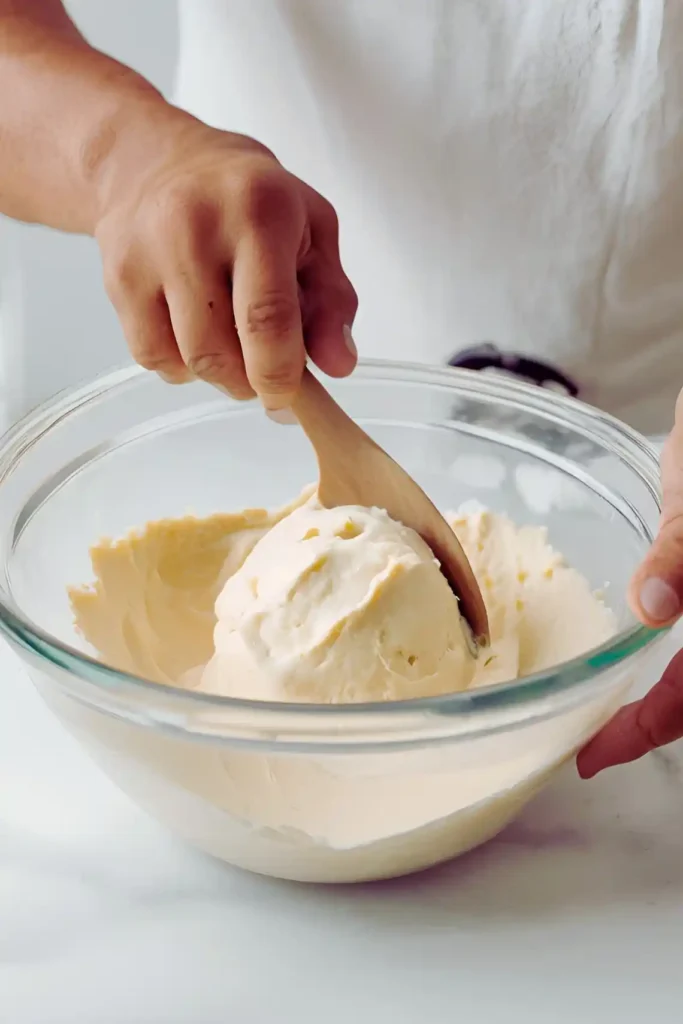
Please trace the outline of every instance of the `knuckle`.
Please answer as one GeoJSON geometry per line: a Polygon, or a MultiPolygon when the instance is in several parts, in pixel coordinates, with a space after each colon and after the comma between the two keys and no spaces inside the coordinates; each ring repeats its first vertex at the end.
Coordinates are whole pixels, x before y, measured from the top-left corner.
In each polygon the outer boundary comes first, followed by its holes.
{"type": "Polygon", "coordinates": [[[128,296],[136,291],[139,285],[140,276],[138,264],[130,250],[125,250],[119,253],[115,253],[104,260],[103,267],[103,278],[106,292],[113,303],[119,300],[124,296],[128,296]]]}
{"type": "Polygon", "coordinates": [[[175,180],[170,182],[149,198],[142,216],[143,220],[142,228],[146,243],[152,251],[165,253],[170,249],[174,251],[192,244],[196,238],[207,234],[216,220],[216,212],[213,203],[198,193],[196,183],[183,180],[175,180]]]}
{"type": "Polygon", "coordinates": [[[254,227],[265,227],[281,220],[292,212],[295,204],[295,198],[287,173],[277,168],[250,174],[244,179],[239,188],[239,201],[243,216],[254,227]]]}
{"type": "Polygon", "coordinates": [[[652,715],[645,702],[640,706],[635,722],[635,727],[641,739],[643,745],[647,751],[652,751],[663,745],[664,740],[660,733],[661,731],[657,719],[652,715]]]}
{"type": "Polygon", "coordinates": [[[188,371],[186,367],[182,367],[166,368],[161,368],[156,370],[157,375],[166,383],[174,385],[180,385],[188,383],[194,379],[192,374],[188,371]]]}
{"type": "Polygon", "coordinates": [[[210,352],[200,352],[189,357],[187,361],[188,368],[193,375],[208,381],[219,381],[227,385],[230,381],[233,386],[239,386],[240,378],[244,376],[240,371],[241,367],[230,353],[223,351],[214,351],[210,352]]]}
{"type": "Polygon", "coordinates": [[[279,335],[288,333],[297,327],[300,319],[300,311],[298,301],[282,292],[271,291],[256,299],[249,301],[246,311],[246,326],[249,334],[256,335],[270,334],[279,335]]]}
{"type": "Polygon", "coordinates": [[[261,155],[276,161],[275,154],[263,143],[250,136],[239,133],[231,132],[225,136],[230,139],[230,146],[234,149],[235,143],[238,142],[240,152],[244,153],[261,155]]]}
{"type": "Polygon", "coordinates": [[[217,384],[218,389],[236,401],[243,402],[247,402],[254,398],[255,394],[252,388],[246,382],[239,386],[232,384],[217,384]]]}
{"type": "Polygon", "coordinates": [[[153,351],[139,350],[134,352],[134,356],[137,363],[144,369],[155,372],[170,372],[174,364],[172,360],[167,356],[158,354],[153,351]]]}
{"type": "Polygon", "coordinates": [[[182,374],[186,369],[177,356],[174,358],[172,354],[158,350],[153,347],[133,348],[133,354],[136,362],[143,368],[150,371],[172,375],[182,374]]]}
{"type": "Polygon", "coordinates": [[[227,389],[231,397],[237,401],[243,402],[247,402],[251,400],[255,397],[255,393],[248,383],[245,384],[238,387],[234,386],[227,389]]]}
{"type": "Polygon", "coordinates": [[[340,287],[340,304],[347,310],[352,320],[358,311],[359,301],[357,293],[349,281],[346,279],[340,287]]]}
{"type": "Polygon", "coordinates": [[[359,302],[357,293],[342,267],[338,253],[326,254],[317,251],[316,258],[300,274],[301,283],[310,300],[317,306],[335,307],[352,319],[357,311],[359,302]]]}
{"type": "Polygon", "coordinates": [[[288,363],[274,366],[261,366],[257,372],[259,390],[274,394],[288,394],[295,391],[301,371],[288,363]]]}
{"type": "Polygon", "coordinates": [[[174,179],[160,188],[153,198],[149,209],[154,221],[164,223],[173,222],[182,216],[186,216],[194,207],[194,191],[191,184],[182,179],[174,179]]]}
{"type": "Polygon", "coordinates": [[[341,271],[325,288],[324,295],[324,305],[329,308],[335,309],[341,313],[346,323],[350,325],[352,324],[358,309],[359,301],[356,291],[341,271]]]}
{"type": "Polygon", "coordinates": [[[337,212],[334,206],[325,198],[321,196],[321,208],[320,213],[322,222],[326,231],[327,231],[336,238],[339,236],[339,220],[337,212]]]}

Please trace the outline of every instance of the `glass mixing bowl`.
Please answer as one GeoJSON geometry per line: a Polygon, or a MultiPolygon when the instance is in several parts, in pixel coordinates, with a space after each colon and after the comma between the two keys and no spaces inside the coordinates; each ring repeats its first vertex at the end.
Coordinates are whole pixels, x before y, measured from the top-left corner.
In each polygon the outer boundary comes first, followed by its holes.
{"type": "Polygon", "coordinates": [[[304,706],[212,697],[156,684],[103,666],[75,633],[65,588],[91,579],[88,546],[103,536],[117,536],[152,519],[284,503],[315,478],[314,456],[300,430],[271,423],[256,404],[237,404],[200,383],[174,388],[135,368],[125,368],[45,405],[18,424],[0,443],[0,626],[49,706],[116,783],[150,813],[205,851],[250,870],[298,880],[339,882],[388,877],[414,871],[464,852],[498,832],[616,708],[656,647],[658,635],[635,623],[624,601],[627,580],[652,539],[659,513],[657,456],[644,440],[613,419],[568,399],[489,374],[368,362],[348,380],[326,382],[337,399],[418,481],[444,511],[474,502],[509,514],[516,522],[546,524],[552,544],[605,595],[619,619],[620,633],[604,646],[555,669],[517,682],[438,698],[383,705],[304,706]]]}

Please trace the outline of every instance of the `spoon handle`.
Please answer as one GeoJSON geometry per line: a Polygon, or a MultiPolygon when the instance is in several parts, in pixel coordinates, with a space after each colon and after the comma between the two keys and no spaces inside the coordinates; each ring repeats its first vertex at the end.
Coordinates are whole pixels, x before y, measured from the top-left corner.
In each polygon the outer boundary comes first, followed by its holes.
{"type": "Polygon", "coordinates": [[[338,444],[338,433],[340,429],[344,431],[351,430],[365,436],[363,432],[335,401],[323,385],[309,370],[305,368],[299,389],[292,403],[291,408],[297,420],[316,450],[319,442],[325,449],[331,445],[336,451],[338,444]]]}
{"type": "Polygon", "coordinates": [[[310,371],[305,369],[300,388],[291,406],[294,415],[310,441],[317,458],[320,477],[318,492],[322,504],[331,507],[340,504],[364,504],[363,497],[367,490],[367,484],[363,486],[364,467],[369,454],[384,454],[366,433],[351,419],[310,371]]]}
{"type": "Polygon", "coordinates": [[[315,450],[319,469],[318,497],[324,508],[353,505],[385,509],[392,518],[414,529],[426,542],[440,563],[441,569],[461,603],[461,608],[476,638],[488,639],[489,633],[488,619],[482,595],[467,558],[452,528],[413,479],[346,414],[317,379],[306,369],[298,394],[290,407],[315,450]]]}

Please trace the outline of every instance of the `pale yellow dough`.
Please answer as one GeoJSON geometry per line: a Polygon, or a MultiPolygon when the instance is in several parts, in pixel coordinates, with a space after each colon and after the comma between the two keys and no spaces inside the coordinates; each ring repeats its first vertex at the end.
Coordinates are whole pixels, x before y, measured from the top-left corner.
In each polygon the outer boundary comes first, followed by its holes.
{"type": "Polygon", "coordinates": [[[69,591],[78,630],[106,663],[157,682],[200,688],[208,692],[258,699],[330,703],[411,698],[511,680],[571,659],[608,639],[616,630],[615,616],[591,590],[586,580],[549,546],[545,529],[534,526],[517,527],[505,517],[485,512],[450,518],[481,585],[490,618],[491,647],[474,663],[467,653],[457,606],[425,544],[413,533],[374,509],[321,510],[311,490],[275,514],[264,510],[155,522],[117,541],[103,540],[91,549],[95,583],[69,591]]]}

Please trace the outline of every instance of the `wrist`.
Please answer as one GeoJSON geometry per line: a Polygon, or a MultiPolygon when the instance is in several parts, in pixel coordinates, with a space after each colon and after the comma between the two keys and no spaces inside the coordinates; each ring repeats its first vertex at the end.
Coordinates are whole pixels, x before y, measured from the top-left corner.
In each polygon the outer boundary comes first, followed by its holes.
{"type": "Polygon", "coordinates": [[[136,183],[150,175],[179,148],[181,139],[199,123],[194,118],[168,103],[160,93],[145,81],[141,81],[123,91],[97,119],[81,148],[79,173],[90,198],[90,233],[95,234],[97,225],[120,196],[130,194],[136,183]]]}

